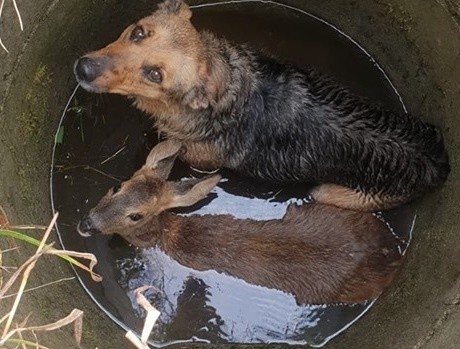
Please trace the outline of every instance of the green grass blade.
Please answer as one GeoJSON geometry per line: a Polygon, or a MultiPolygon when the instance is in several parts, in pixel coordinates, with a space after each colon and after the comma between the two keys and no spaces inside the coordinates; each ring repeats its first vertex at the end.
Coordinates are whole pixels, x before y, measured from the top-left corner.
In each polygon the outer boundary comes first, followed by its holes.
{"type": "Polygon", "coordinates": [[[8,343],[20,345],[25,344],[23,345],[29,346],[32,348],[46,349],[50,349],[37,343],[25,340],[17,339],[9,339],[5,342],[8,343]]]}
{"type": "MultiPolygon", "coordinates": [[[[30,244],[38,247],[40,243],[40,241],[25,234],[17,232],[10,230],[0,229],[0,236],[2,236],[12,238],[26,242],[30,244]]],[[[74,265],[85,270],[89,269],[84,265],[78,261],[71,257],[66,255],[67,254],[62,254],[56,253],[57,256],[74,265]]],[[[52,247],[49,247],[50,250],[54,250],[57,251],[59,250],[52,247]]]]}

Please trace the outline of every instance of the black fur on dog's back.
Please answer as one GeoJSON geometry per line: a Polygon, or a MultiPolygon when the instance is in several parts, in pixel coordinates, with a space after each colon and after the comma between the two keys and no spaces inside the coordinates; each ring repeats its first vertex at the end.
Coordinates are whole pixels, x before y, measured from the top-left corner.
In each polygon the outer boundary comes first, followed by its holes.
{"type": "Polygon", "coordinates": [[[221,151],[227,167],[254,177],[277,182],[293,182],[334,183],[358,190],[368,194],[394,198],[398,201],[407,201],[444,182],[449,172],[448,158],[440,131],[433,126],[410,116],[389,111],[356,96],[329,79],[311,70],[303,70],[281,63],[273,58],[244,47],[237,47],[207,34],[203,34],[209,42],[208,47],[217,51],[213,56],[226,57],[230,76],[226,92],[210,108],[189,114],[186,118],[193,121],[194,130],[184,133],[184,140],[188,140],[190,135],[201,135],[193,140],[215,143],[221,151]]]}

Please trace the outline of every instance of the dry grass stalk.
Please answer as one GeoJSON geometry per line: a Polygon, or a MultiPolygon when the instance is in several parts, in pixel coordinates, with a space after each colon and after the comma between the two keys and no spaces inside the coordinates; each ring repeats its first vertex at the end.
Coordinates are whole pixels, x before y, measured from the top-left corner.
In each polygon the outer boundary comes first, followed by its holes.
{"type": "MultiPolygon", "coordinates": [[[[70,277],[68,278],[64,278],[47,283],[34,287],[24,290],[23,294],[29,292],[43,288],[59,283],[66,281],[71,281],[75,280],[75,277],[70,277]]],[[[17,295],[17,293],[13,293],[11,294],[5,295],[1,297],[2,300],[5,299],[13,297],[17,295]]]]}
{"type": "Polygon", "coordinates": [[[100,161],[100,165],[102,165],[107,162],[113,159],[114,158],[124,150],[126,149],[126,145],[124,146],[123,146],[112,155],[107,158],[101,162],[100,161]]]}
{"type": "MultiPolygon", "coordinates": [[[[17,5],[16,0],[12,0],[13,5],[18,19],[21,31],[23,31],[23,23],[21,15],[19,9],[17,5]]],[[[3,12],[4,7],[6,0],[1,0],[0,7],[0,19],[1,19],[3,12]]],[[[8,49],[6,47],[0,37],[0,46],[8,53],[9,53],[8,49]]]]}
{"type": "MultiPolygon", "coordinates": [[[[23,349],[27,349],[27,348],[24,342],[24,339],[21,332],[18,332],[18,336],[20,340],[20,343],[18,345],[20,344],[22,348],[23,349]]],[[[20,328],[20,326],[18,325],[16,325],[16,329],[20,328]]]]}
{"type": "Polygon", "coordinates": [[[126,333],[126,338],[138,349],[149,349],[147,342],[150,334],[157,320],[161,313],[156,309],[152,306],[142,293],[144,291],[152,287],[150,286],[143,286],[135,290],[136,301],[147,313],[145,320],[140,340],[131,330],[126,333]]]}
{"type": "MultiPolygon", "coordinates": [[[[39,257],[43,252],[42,251],[56,221],[58,216],[57,212],[53,218],[41,241],[39,246],[35,254],[36,258],[31,261],[26,268],[23,274],[23,276],[18,293],[15,300],[6,323],[5,327],[3,332],[2,339],[7,335],[18,306],[28,279],[31,271],[35,266],[36,262],[39,257]]],[[[0,344],[2,344],[1,340],[0,344]]]]}
{"type": "Polygon", "coordinates": [[[25,331],[34,331],[38,332],[45,331],[51,331],[59,329],[69,324],[74,323],[74,327],[75,339],[78,346],[80,346],[82,334],[82,323],[83,311],[77,309],[73,309],[71,313],[65,317],[55,322],[44,325],[38,326],[33,326],[25,327],[25,323],[22,328],[21,326],[9,332],[0,339],[0,346],[6,344],[13,335],[21,333],[25,331]]]}
{"type": "Polygon", "coordinates": [[[21,274],[23,270],[27,268],[30,264],[37,260],[44,252],[42,252],[32,256],[22,264],[8,280],[6,284],[0,289],[0,299],[3,299],[4,294],[7,292],[21,274]]]}
{"type": "Polygon", "coordinates": [[[6,214],[3,208],[0,205],[0,229],[5,229],[9,228],[10,225],[6,214]]]}
{"type": "MultiPolygon", "coordinates": [[[[90,273],[94,280],[100,281],[102,278],[91,270],[97,262],[94,255],[90,254],[56,249],[46,243],[59,214],[55,214],[52,220],[46,229],[42,239],[39,241],[27,236],[25,241],[38,245],[37,249],[34,254],[25,261],[9,278],[5,283],[0,285],[0,300],[10,297],[16,297],[9,312],[0,318],[0,324],[4,324],[3,332],[0,338],[0,349],[7,344],[15,344],[17,348],[24,348],[31,347],[43,349],[49,349],[39,344],[34,332],[52,331],[72,323],[74,324],[74,334],[77,345],[80,346],[82,335],[82,319],[83,313],[81,310],[75,309],[67,316],[57,321],[45,325],[37,326],[27,326],[28,316],[20,323],[15,325],[15,329],[12,329],[13,320],[21,301],[24,292],[46,286],[42,285],[31,289],[26,290],[27,281],[31,272],[35,266],[37,261],[42,255],[47,254],[57,255],[69,261],[73,264],[82,267],[90,273]],[[22,277],[18,292],[14,294],[5,295],[22,274],[22,277]],[[90,268],[74,260],[71,256],[86,259],[90,261],[90,268]],[[29,332],[33,334],[35,338],[35,342],[25,340],[23,336],[23,332],[29,332]]],[[[0,232],[7,235],[16,233],[5,229],[10,229],[11,227],[4,211],[0,205],[0,232]]],[[[0,251],[0,264],[2,253],[11,249],[0,251]]],[[[38,228],[34,226],[26,226],[27,230],[28,228],[38,228]]]]}
{"type": "Polygon", "coordinates": [[[66,250],[61,250],[50,248],[44,254],[55,255],[62,257],[66,256],[67,257],[75,257],[84,259],[89,261],[90,263],[89,267],[77,261],[73,261],[72,264],[89,273],[93,281],[99,282],[102,281],[102,277],[98,274],[93,271],[94,268],[97,263],[97,258],[93,254],[66,250]]]}
{"type": "MultiPolygon", "coordinates": [[[[77,267],[89,273],[93,280],[97,282],[101,281],[102,277],[93,271],[94,267],[97,263],[96,257],[92,254],[65,250],[54,249],[50,243],[43,253],[46,254],[56,255],[77,267]],[[90,261],[89,267],[72,258],[72,257],[80,258],[90,261]]],[[[39,246],[40,242],[28,236],[25,238],[23,234],[19,234],[14,231],[9,230],[11,229],[18,228],[26,230],[31,229],[42,229],[44,226],[28,225],[11,226],[4,211],[0,205],[0,231],[1,235],[17,238],[32,244],[39,246]]],[[[17,275],[9,279],[12,284],[17,277],[17,275]]],[[[27,266],[23,264],[20,269],[22,270],[27,266]]],[[[0,298],[2,297],[1,290],[0,292],[0,298]]],[[[33,261],[31,260],[27,262],[27,264],[33,261]]],[[[14,239],[11,244],[15,243],[14,239]]],[[[1,261],[1,253],[0,255],[0,263],[1,261]]],[[[11,249],[17,248],[16,246],[11,249]]]]}
{"type": "Polygon", "coordinates": [[[56,173],[60,173],[71,170],[76,169],[80,169],[92,171],[115,181],[119,182],[122,179],[113,176],[105,172],[95,168],[88,165],[76,165],[68,166],[60,165],[56,165],[55,168],[58,169],[54,172],[56,173]]]}
{"type": "MultiPolygon", "coordinates": [[[[1,19],[3,11],[5,0],[2,0],[0,4],[0,19],[1,19]]],[[[0,45],[7,53],[9,52],[3,43],[1,39],[1,36],[0,39],[0,45]]]]}
{"type": "Polygon", "coordinates": [[[44,226],[38,225],[11,225],[10,224],[9,229],[16,230],[44,230],[48,227],[44,226]]]}

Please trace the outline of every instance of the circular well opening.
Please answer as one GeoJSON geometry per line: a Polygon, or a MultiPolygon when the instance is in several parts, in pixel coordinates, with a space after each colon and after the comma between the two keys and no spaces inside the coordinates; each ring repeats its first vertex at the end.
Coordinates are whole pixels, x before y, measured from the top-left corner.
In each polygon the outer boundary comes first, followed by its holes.
{"type": "MultiPolygon", "coordinates": [[[[141,332],[144,314],[135,301],[135,289],[145,285],[154,286],[148,293],[148,299],[162,314],[151,337],[153,344],[160,345],[190,341],[221,343],[280,343],[322,345],[349,326],[369,309],[373,302],[353,305],[296,305],[292,297],[245,284],[240,281],[215,273],[194,272],[175,263],[158,250],[145,252],[130,248],[118,238],[94,237],[84,241],[75,231],[76,224],[83,214],[96,204],[109,188],[129,176],[142,165],[150,149],[157,139],[157,134],[147,116],[135,110],[128,99],[119,96],[93,95],[77,89],[69,101],[57,134],[52,182],[53,207],[61,214],[58,225],[62,243],[68,249],[82,250],[94,253],[100,261],[98,271],[105,277],[101,284],[95,284],[84,274],[80,275],[82,284],[93,299],[112,319],[123,327],[141,332]]],[[[250,44],[300,66],[312,66],[334,77],[360,94],[401,111],[406,110],[400,96],[382,69],[368,53],[351,39],[326,22],[299,9],[275,3],[246,2],[214,4],[193,8],[193,23],[199,29],[205,29],[236,42],[250,44]]],[[[307,192],[305,185],[286,187],[258,183],[224,171],[225,183],[220,184],[213,194],[216,198],[206,208],[194,207],[190,211],[218,213],[227,211],[239,218],[264,219],[279,219],[284,215],[288,204],[305,198],[307,192]]],[[[387,221],[404,242],[404,249],[409,241],[414,219],[414,208],[405,206],[383,214],[387,221]]],[[[191,175],[188,167],[178,165],[172,175],[173,179],[191,175]]]]}

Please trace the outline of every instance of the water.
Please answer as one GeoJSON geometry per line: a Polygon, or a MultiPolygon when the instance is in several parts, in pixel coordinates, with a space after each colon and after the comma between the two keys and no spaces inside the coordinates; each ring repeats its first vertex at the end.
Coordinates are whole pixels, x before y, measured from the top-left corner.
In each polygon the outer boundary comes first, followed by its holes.
{"type": "MultiPolygon", "coordinates": [[[[248,284],[243,281],[212,271],[198,272],[180,265],[157,249],[140,250],[131,247],[118,237],[97,236],[87,239],[81,238],[76,231],[76,224],[86,212],[95,205],[111,186],[128,177],[143,164],[150,148],[157,142],[157,135],[149,119],[131,106],[126,98],[114,95],[96,95],[77,89],[66,107],[57,137],[52,172],[52,196],[54,209],[60,212],[58,228],[64,248],[95,253],[99,261],[97,270],[105,279],[100,283],[93,283],[86,274],[78,273],[83,285],[100,307],[122,326],[140,332],[145,314],[134,302],[134,289],[144,285],[154,286],[145,293],[151,303],[163,313],[151,336],[151,342],[158,346],[185,341],[199,341],[217,343],[268,343],[272,342],[321,346],[361,316],[373,304],[314,306],[298,306],[293,296],[282,292],[248,284]]],[[[369,56],[349,39],[323,22],[304,13],[274,4],[248,3],[215,5],[194,9],[193,23],[199,28],[205,28],[236,42],[247,42],[301,65],[311,65],[334,77],[357,93],[397,110],[405,110],[400,97],[383,72],[369,56]]],[[[224,178],[208,200],[180,211],[185,214],[191,212],[228,212],[240,218],[271,219],[282,217],[288,204],[305,200],[306,184],[286,187],[263,184],[222,171],[224,178]]],[[[414,218],[414,210],[408,205],[382,214],[396,235],[401,236],[403,251],[409,241],[414,218]]],[[[171,175],[175,180],[195,173],[186,166],[177,162],[171,175]]]]}

